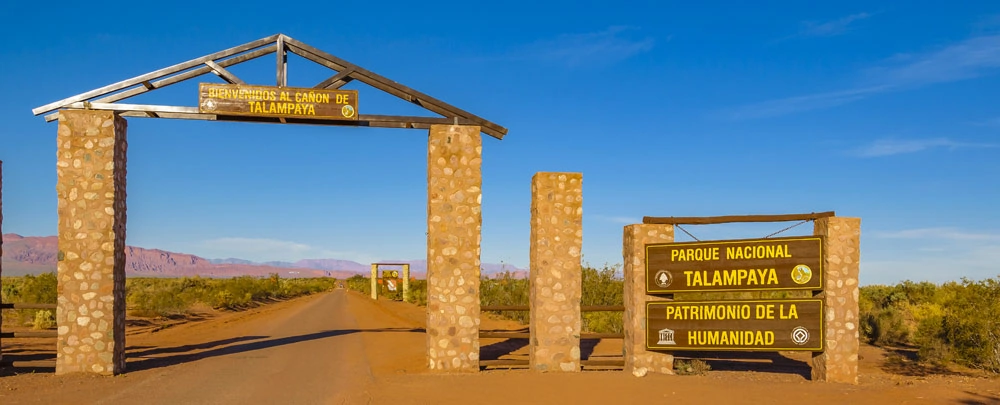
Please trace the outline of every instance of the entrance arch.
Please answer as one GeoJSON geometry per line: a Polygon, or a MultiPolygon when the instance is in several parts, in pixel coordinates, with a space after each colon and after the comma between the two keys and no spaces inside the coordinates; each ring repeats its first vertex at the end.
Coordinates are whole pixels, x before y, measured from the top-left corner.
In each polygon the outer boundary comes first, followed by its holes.
{"type": "Polygon", "coordinates": [[[423,129],[428,130],[427,333],[429,367],[435,371],[478,371],[479,296],[482,178],[482,133],[501,140],[508,129],[285,35],[277,34],[40,106],[31,111],[49,122],[58,120],[57,142],[58,256],[57,351],[56,374],[75,372],[118,374],[125,372],[125,278],[127,117],[423,129]],[[431,117],[362,114],[358,109],[359,93],[340,88],[354,79],[439,115],[431,117]],[[170,106],[120,103],[126,99],[211,73],[225,83],[200,85],[199,106],[170,106]],[[310,88],[287,87],[287,59],[288,51],[335,71],[330,77],[310,88]],[[226,68],[271,54],[276,54],[276,86],[250,86],[226,68]]]}

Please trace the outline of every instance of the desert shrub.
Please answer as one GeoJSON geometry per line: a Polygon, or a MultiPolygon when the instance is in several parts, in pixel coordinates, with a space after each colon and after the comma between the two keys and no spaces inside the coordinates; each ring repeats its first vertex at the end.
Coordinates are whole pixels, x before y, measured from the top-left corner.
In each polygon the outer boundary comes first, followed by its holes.
{"type": "Polygon", "coordinates": [[[950,282],[939,285],[927,282],[905,281],[894,286],[877,285],[861,287],[859,302],[862,338],[875,345],[907,345],[917,348],[918,356],[921,361],[942,364],[953,361],[966,366],[1000,373],[1000,277],[981,281],[972,281],[964,279],[960,282],[950,282]]]}
{"type": "Polygon", "coordinates": [[[413,303],[420,306],[427,306],[427,280],[411,280],[409,284],[410,290],[410,300],[407,302],[413,303]]]}
{"type": "Polygon", "coordinates": [[[688,360],[676,360],[674,363],[674,370],[677,375],[699,375],[704,374],[711,370],[710,365],[704,361],[699,359],[692,359],[688,360]]]}
{"type": "Polygon", "coordinates": [[[346,279],[347,287],[348,289],[359,292],[365,295],[369,295],[371,292],[370,278],[359,275],[355,275],[346,279]]]}
{"type": "MultiPolygon", "coordinates": [[[[954,360],[966,366],[988,370],[994,372],[1000,372],[1000,278],[975,282],[963,279],[960,290],[947,305],[948,310],[944,314],[940,331],[941,340],[950,347],[954,360]]],[[[950,288],[959,288],[957,283],[950,288]]]]}
{"type": "MultiPolygon", "coordinates": [[[[506,271],[498,274],[493,278],[482,277],[480,287],[480,293],[481,305],[485,306],[490,305],[529,305],[529,279],[515,278],[513,273],[506,271]]],[[[530,318],[530,312],[526,311],[488,311],[488,312],[501,315],[506,318],[518,321],[523,324],[529,322],[530,318]]]]}
{"type": "Polygon", "coordinates": [[[55,327],[55,319],[52,311],[48,310],[40,310],[35,313],[34,323],[32,327],[37,330],[44,329],[49,329],[55,327]]]}
{"type": "MultiPolygon", "coordinates": [[[[4,277],[2,281],[3,286],[1,290],[3,303],[26,303],[55,304],[57,300],[57,278],[55,273],[50,272],[35,276],[29,275],[18,277],[4,277]]],[[[13,319],[19,324],[33,324],[39,311],[35,309],[22,309],[18,310],[4,310],[4,320],[13,319]]]]}
{"type": "MultiPolygon", "coordinates": [[[[614,306],[623,305],[624,283],[620,265],[610,266],[606,264],[599,269],[586,265],[582,267],[582,296],[581,305],[594,306],[614,306]]],[[[600,312],[582,312],[582,328],[586,331],[600,333],[623,333],[623,312],[617,311],[600,312]]]]}

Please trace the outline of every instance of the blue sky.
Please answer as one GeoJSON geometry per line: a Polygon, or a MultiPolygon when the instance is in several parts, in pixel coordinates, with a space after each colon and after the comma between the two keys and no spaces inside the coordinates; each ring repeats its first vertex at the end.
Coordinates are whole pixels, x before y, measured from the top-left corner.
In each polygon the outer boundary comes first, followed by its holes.
{"type": "MultiPolygon", "coordinates": [[[[350,4],[245,2],[206,2],[182,6],[136,2],[47,4],[5,2],[0,33],[9,40],[2,49],[0,159],[4,161],[4,231],[28,235],[56,234],[55,125],[31,114],[31,108],[157,69],[280,32],[507,127],[510,134],[502,141],[484,136],[483,261],[528,267],[530,177],[537,171],[582,171],[584,179],[584,261],[595,265],[620,263],[622,226],[648,216],[694,216],[825,211],[862,218],[862,284],[996,277],[1000,268],[1000,6],[994,2],[838,2],[820,6],[798,2],[769,2],[751,6],[721,2],[550,2],[399,2],[350,4]]],[[[269,261],[332,257],[362,261],[425,258],[426,204],[426,131],[206,122],[133,118],[129,120],[128,244],[204,255],[269,261]]],[[[360,113],[426,115],[420,109],[363,85],[349,84],[360,91],[360,113]]],[[[755,238],[791,224],[688,226],[699,239],[755,238]]],[[[130,99],[132,103],[196,105],[198,79],[130,99]]],[[[289,86],[310,87],[333,73],[302,58],[289,57],[289,86]]],[[[273,55],[230,69],[247,82],[274,85],[273,55]]],[[[810,234],[809,223],[784,235],[810,234]]],[[[216,76],[202,76],[201,81],[222,82],[216,76]]]]}

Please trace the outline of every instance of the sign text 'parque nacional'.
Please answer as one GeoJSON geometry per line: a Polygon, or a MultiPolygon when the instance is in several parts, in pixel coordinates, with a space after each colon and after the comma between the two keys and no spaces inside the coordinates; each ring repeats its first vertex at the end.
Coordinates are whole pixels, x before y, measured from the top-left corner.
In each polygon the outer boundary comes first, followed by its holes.
{"type": "Polygon", "coordinates": [[[286,87],[274,87],[225,84],[201,83],[199,87],[199,112],[222,115],[343,120],[358,120],[358,94],[357,90],[332,90],[286,87]]]}
{"type": "Polygon", "coordinates": [[[646,294],[661,294],[691,291],[789,290],[822,290],[822,236],[808,236],[751,240],[738,240],[699,242],[687,242],[646,245],[646,294]]]}
{"type": "Polygon", "coordinates": [[[786,299],[780,300],[704,301],[647,301],[646,349],[681,350],[740,350],[763,351],[823,351],[823,302],[819,299],[786,299]]]}

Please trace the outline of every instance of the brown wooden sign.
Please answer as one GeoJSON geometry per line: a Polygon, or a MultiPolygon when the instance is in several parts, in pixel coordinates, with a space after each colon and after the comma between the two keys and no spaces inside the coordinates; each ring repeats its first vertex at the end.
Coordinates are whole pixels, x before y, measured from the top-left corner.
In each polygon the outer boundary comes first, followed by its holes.
{"type": "Polygon", "coordinates": [[[646,349],[660,349],[673,351],[688,350],[798,351],[823,351],[823,302],[819,299],[786,299],[780,300],[703,301],[657,301],[647,302],[646,337],[646,349]]]}
{"type": "Polygon", "coordinates": [[[354,90],[332,90],[286,87],[251,86],[247,85],[201,83],[199,87],[199,112],[222,115],[345,120],[358,120],[358,92],[354,90]]]}
{"type": "Polygon", "coordinates": [[[678,292],[703,291],[778,290],[821,290],[823,285],[822,252],[822,236],[811,236],[749,240],[734,240],[699,242],[687,242],[646,245],[646,294],[666,294],[678,292]]]}
{"type": "Polygon", "coordinates": [[[398,270],[382,270],[382,279],[384,283],[386,289],[393,292],[401,290],[402,280],[400,277],[398,270]]]}

